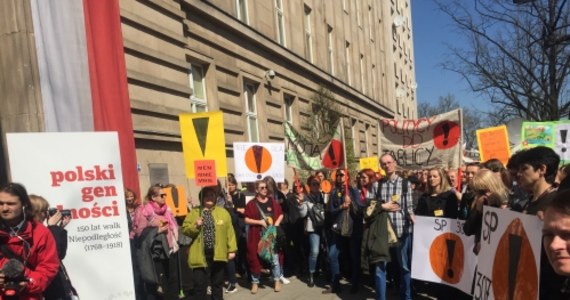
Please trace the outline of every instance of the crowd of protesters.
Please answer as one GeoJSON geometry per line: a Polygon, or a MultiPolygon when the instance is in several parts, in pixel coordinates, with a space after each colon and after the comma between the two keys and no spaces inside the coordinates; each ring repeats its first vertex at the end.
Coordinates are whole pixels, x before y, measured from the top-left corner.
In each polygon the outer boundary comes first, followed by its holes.
{"type": "MultiPolygon", "coordinates": [[[[288,277],[295,276],[305,282],[308,288],[315,288],[317,281],[328,283],[322,294],[355,295],[367,282],[374,286],[377,299],[385,299],[388,287],[397,288],[399,299],[412,299],[418,290],[440,299],[471,299],[469,295],[447,285],[412,281],[411,274],[412,241],[416,216],[465,219],[463,229],[466,234],[475,236],[474,254],[479,254],[483,207],[488,206],[534,215],[544,221],[541,259],[539,299],[568,299],[568,277],[570,273],[570,185],[569,166],[559,166],[560,158],[551,148],[537,147],[513,154],[506,166],[494,159],[481,163],[469,163],[461,169],[432,168],[425,170],[403,171],[391,154],[383,154],[379,160],[383,174],[366,168],[352,175],[345,169],[334,170],[330,174],[320,171],[309,175],[305,180],[293,179],[291,187],[287,181],[277,183],[270,176],[252,183],[244,183],[241,190],[234,176],[229,174],[224,183],[202,188],[198,195],[199,203],[190,208],[186,215],[175,216],[166,203],[166,189],[173,186],[152,185],[141,202],[133,190],[124,189],[131,243],[133,270],[137,299],[179,299],[187,295],[200,299],[219,299],[238,290],[238,278],[242,278],[241,286],[249,288],[252,295],[256,294],[265,277],[269,277],[275,293],[282,291],[289,282],[288,277]]],[[[77,295],[62,263],[67,247],[65,226],[72,220],[61,212],[48,210],[50,204],[42,197],[28,194],[23,185],[12,183],[0,187],[0,268],[13,263],[23,265],[23,279],[14,287],[9,286],[5,274],[0,271],[0,299],[9,299],[5,294],[10,287],[24,299],[74,299],[77,295]]]]}

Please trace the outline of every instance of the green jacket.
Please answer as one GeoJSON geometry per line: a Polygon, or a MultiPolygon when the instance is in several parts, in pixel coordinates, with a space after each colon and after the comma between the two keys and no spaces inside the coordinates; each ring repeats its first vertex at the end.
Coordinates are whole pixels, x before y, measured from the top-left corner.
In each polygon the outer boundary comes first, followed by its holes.
{"type": "Polygon", "coordinates": [[[363,233],[361,257],[361,265],[364,270],[368,269],[368,263],[389,262],[390,259],[388,240],[388,212],[384,211],[380,208],[380,203],[378,203],[373,211],[369,216],[365,214],[365,219],[366,225],[363,233]]]}
{"type": "MultiPolygon", "coordinates": [[[[230,214],[222,207],[212,207],[212,215],[214,220],[215,226],[214,257],[214,261],[219,261],[228,262],[228,253],[237,252],[237,244],[230,214]]],[[[204,250],[203,237],[202,230],[196,227],[196,220],[201,217],[202,207],[192,209],[185,219],[182,226],[184,234],[192,238],[193,240],[190,247],[188,263],[191,268],[203,268],[207,266],[204,250]]]]}

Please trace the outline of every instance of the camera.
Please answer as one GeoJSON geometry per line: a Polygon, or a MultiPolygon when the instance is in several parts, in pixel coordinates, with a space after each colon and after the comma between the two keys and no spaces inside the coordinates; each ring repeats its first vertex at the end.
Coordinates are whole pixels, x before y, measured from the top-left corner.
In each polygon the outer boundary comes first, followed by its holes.
{"type": "MultiPolygon", "coordinates": [[[[63,218],[67,216],[71,217],[71,211],[68,209],[64,209],[60,211],[63,218]]],[[[48,211],[48,213],[50,217],[57,213],[58,209],[56,208],[49,208],[48,211]]]]}

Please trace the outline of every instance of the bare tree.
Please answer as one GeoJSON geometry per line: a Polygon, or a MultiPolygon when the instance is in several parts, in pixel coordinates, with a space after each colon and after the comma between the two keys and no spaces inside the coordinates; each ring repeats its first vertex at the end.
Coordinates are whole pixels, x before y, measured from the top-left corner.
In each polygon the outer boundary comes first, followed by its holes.
{"type": "Polygon", "coordinates": [[[482,95],[497,107],[495,114],[496,120],[505,120],[516,117],[537,121],[556,120],[568,113],[570,106],[568,95],[568,78],[570,67],[570,53],[568,28],[570,24],[570,10],[567,0],[535,0],[520,4],[516,4],[509,0],[477,0],[473,1],[455,0],[436,0],[441,10],[451,18],[453,23],[468,42],[467,49],[449,45],[451,52],[451,59],[444,64],[444,68],[457,72],[465,78],[474,92],[482,95]]]}

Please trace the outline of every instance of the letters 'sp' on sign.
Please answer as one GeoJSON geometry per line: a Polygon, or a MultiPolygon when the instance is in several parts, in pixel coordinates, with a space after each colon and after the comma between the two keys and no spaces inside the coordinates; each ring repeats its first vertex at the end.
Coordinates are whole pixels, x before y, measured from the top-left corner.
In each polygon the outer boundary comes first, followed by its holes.
{"type": "Polygon", "coordinates": [[[533,252],[532,248],[522,222],[517,218],[511,222],[501,237],[498,243],[492,271],[492,283],[495,299],[537,299],[538,289],[538,274],[533,252]]]}
{"type": "Polygon", "coordinates": [[[463,274],[464,260],[464,247],[461,239],[458,235],[448,232],[440,235],[435,238],[430,246],[429,253],[430,262],[433,272],[444,281],[454,285],[459,282],[463,274]]]}

